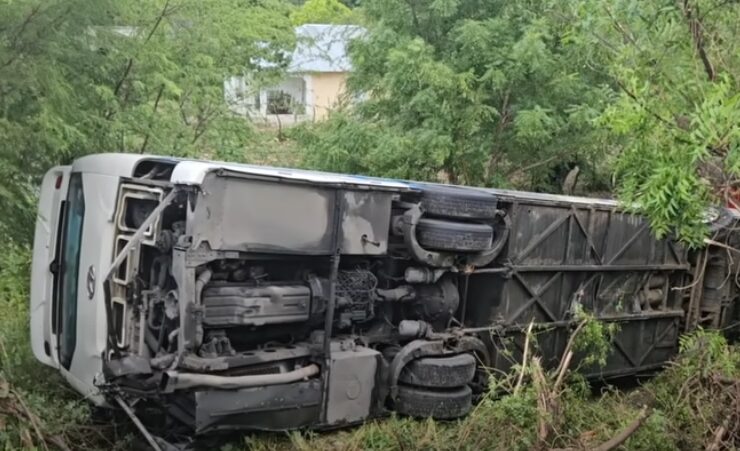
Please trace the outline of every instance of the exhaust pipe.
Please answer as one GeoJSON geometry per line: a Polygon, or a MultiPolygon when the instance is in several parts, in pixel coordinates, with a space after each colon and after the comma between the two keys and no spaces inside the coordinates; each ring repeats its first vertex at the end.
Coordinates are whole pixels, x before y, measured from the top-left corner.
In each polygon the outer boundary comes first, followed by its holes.
{"type": "Polygon", "coordinates": [[[227,390],[292,383],[317,375],[319,372],[319,365],[312,364],[289,372],[274,374],[266,374],[235,376],[222,376],[193,373],[183,373],[176,371],[168,371],[164,373],[161,384],[161,388],[164,393],[170,393],[176,390],[182,390],[197,387],[206,387],[227,390]]]}

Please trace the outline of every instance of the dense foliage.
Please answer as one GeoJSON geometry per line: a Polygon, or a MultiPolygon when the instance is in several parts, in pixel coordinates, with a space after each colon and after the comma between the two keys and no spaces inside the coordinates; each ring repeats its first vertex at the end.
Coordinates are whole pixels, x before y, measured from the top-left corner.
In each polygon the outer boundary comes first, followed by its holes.
{"type": "Polygon", "coordinates": [[[567,172],[580,166],[582,192],[609,189],[610,174],[615,170],[621,199],[651,216],[655,232],[662,235],[675,230],[681,239],[697,245],[703,238],[702,212],[708,202],[717,202],[736,190],[739,170],[738,139],[740,135],[738,24],[740,4],[721,0],[698,0],[645,2],[633,0],[523,1],[438,0],[431,2],[379,0],[364,4],[372,26],[367,38],[353,45],[354,70],[350,85],[354,97],[367,97],[365,102],[336,114],[329,122],[306,133],[311,164],[330,169],[473,184],[512,185],[524,188],[559,191],[567,172]]]}
{"type": "Polygon", "coordinates": [[[338,0],[308,0],[294,11],[291,15],[292,22],[296,25],[311,24],[350,24],[359,20],[350,8],[338,0]]]}
{"type": "Polygon", "coordinates": [[[285,65],[285,56],[294,40],[293,25],[314,22],[367,24],[368,34],[351,46],[354,66],[346,108],[340,108],[328,122],[294,133],[300,146],[307,148],[306,166],[387,176],[560,191],[569,174],[581,174],[575,192],[604,194],[616,187],[623,201],[648,213],[658,234],[674,231],[693,245],[703,239],[702,212],[708,202],[731,202],[738,190],[740,120],[738,22],[740,7],[736,1],[698,0],[643,2],[635,0],[531,0],[519,2],[468,0],[376,0],[358,3],[353,11],[338,0],[310,0],[298,5],[286,0],[161,0],[155,1],[21,0],[3,3],[0,25],[0,174],[6,182],[0,188],[0,231],[23,243],[30,239],[35,187],[45,168],[94,151],[128,151],[243,159],[250,143],[261,142],[245,119],[230,115],[223,99],[223,80],[230,75],[246,74],[258,84],[276,80],[285,65]]]}
{"type": "Polygon", "coordinates": [[[235,0],[161,0],[157,1],[21,0],[1,3],[0,23],[0,174],[4,181],[0,191],[0,231],[22,242],[29,241],[33,217],[34,187],[45,170],[54,164],[69,163],[74,157],[99,151],[125,151],[183,155],[235,155],[234,149],[243,149],[252,134],[245,120],[229,115],[222,95],[225,76],[243,73],[258,62],[273,62],[276,70],[259,72],[259,77],[269,78],[279,72],[285,53],[294,39],[288,5],[278,0],[251,1],[235,0]]]}
{"type": "Polygon", "coordinates": [[[686,0],[675,2],[643,2],[631,0],[597,2],[583,1],[572,9],[572,18],[578,38],[598,51],[595,62],[603,61],[602,70],[608,74],[620,97],[605,109],[598,123],[606,129],[620,149],[617,171],[622,199],[629,204],[637,203],[651,216],[654,231],[664,234],[675,228],[680,237],[692,243],[700,242],[705,231],[700,223],[704,206],[709,202],[732,204],[740,173],[740,43],[738,32],[740,3],[720,0],[686,0]]]}
{"type": "Polygon", "coordinates": [[[310,142],[315,159],[310,162],[334,170],[358,171],[409,178],[439,178],[462,184],[514,184],[524,187],[552,188],[550,167],[579,164],[592,172],[602,165],[596,159],[605,147],[592,122],[614,96],[603,73],[588,69],[582,45],[568,40],[572,25],[565,17],[563,2],[549,1],[512,2],[500,1],[456,1],[410,2],[403,0],[381,0],[365,4],[371,22],[376,24],[367,38],[354,44],[352,54],[355,67],[350,86],[356,94],[364,93],[367,99],[350,111],[338,114],[310,142]]]}

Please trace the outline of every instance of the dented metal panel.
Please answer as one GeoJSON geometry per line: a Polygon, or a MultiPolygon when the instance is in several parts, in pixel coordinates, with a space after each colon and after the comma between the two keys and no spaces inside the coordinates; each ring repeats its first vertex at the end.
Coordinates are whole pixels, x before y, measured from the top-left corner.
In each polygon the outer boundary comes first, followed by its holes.
{"type": "Polygon", "coordinates": [[[334,215],[335,189],[316,186],[291,184],[218,175],[214,172],[207,175],[203,183],[188,225],[188,233],[193,236],[194,248],[207,243],[210,249],[255,252],[327,254],[332,252],[332,224],[334,215]]]}

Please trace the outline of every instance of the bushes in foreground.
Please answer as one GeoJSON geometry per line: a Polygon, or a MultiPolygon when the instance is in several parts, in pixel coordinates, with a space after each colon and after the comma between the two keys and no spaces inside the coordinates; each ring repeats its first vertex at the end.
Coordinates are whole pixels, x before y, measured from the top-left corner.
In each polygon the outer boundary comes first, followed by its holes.
{"type": "MultiPolygon", "coordinates": [[[[517,375],[493,377],[491,393],[477,406],[472,414],[458,422],[419,421],[398,417],[372,422],[352,430],[326,434],[307,433],[292,433],[287,436],[258,436],[245,439],[245,447],[266,450],[291,449],[355,450],[416,449],[441,450],[529,450],[533,449],[604,450],[612,449],[653,450],[737,449],[740,443],[740,352],[716,332],[699,331],[682,338],[680,355],[661,374],[632,390],[619,390],[609,385],[596,391],[575,374],[569,373],[566,384],[556,388],[557,373],[541,374],[536,363],[526,370],[529,380],[515,393],[517,375]],[[557,410],[544,408],[542,398],[544,393],[556,398],[557,410]],[[502,396],[493,395],[502,392],[509,393],[502,396]],[[542,427],[550,430],[543,435],[542,427]]],[[[242,449],[233,445],[230,449],[242,449]]]]}

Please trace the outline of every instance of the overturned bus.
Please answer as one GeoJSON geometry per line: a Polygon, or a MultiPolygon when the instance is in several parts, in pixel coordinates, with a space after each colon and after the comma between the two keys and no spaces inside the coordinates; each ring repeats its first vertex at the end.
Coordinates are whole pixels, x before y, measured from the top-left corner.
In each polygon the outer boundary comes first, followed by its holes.
{"type": "Polygon", "coordinates": [[[453,418],[464,416],[484,389],[492,369],[506,371],[521,360],[526,327],[531,323],[539,332],[544,363],[556,364],[580,310],[618,326],[606,365],[584,368],[587,377],[607,378],[648,373],[662,367],[677,351],[680,333],[700,327],[727,328],[738,321],[737,259],[727,257],[736,213],[718,208],[709,220],[716,246],[690,251],[674,240],[654,238],[645,219],[622,211],[614,201],[499,190],[420,183],[288,169],[127,154],[99,154],[51,169],[43,180],[34,242],[30,331],[36,359],[59,370],[68,383],[99,406],[121,406],[131,414],[153,410],[194,434],[233,429],[274,430],[339,427],[395,412],[416,417],[453,418]]]}

